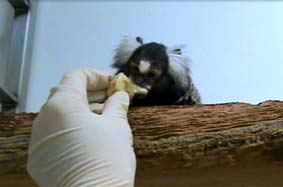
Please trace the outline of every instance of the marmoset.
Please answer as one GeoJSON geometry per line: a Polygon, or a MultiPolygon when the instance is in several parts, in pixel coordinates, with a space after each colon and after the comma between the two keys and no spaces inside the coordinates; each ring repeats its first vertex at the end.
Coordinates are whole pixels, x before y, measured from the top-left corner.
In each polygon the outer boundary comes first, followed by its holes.
{"type": "Polygon", "coordinates": [[[140,87],[147,89],[148,94],[146,95],[135,96],[132,101],[132,105],[137,106],[169,105],[192,105],[201,103],[201,99],[199,93],[192,80],[188,64],[189,60],[183,53],[183,46],[179,46],[170,48],[160,43],[154,42],[144,43],[141,37],[132,38],[125,35],[121,42],[118,46],[115,51],[113,67],[117,69],[117,74],[122,72],[132,81],[140,87]]]}

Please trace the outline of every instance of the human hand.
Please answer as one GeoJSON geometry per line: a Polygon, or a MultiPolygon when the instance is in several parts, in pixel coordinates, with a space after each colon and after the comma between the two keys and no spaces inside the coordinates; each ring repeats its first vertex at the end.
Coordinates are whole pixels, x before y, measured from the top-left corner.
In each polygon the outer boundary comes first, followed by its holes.
{"type": "Polygon", "coordinates": [[[132,134],[127,119],[127,114],[129,103],[129,97],[127,93],[123,92],[116,92],[105,101],[101,116],[90,111],[87,95],[87,91],[96,92],[100,101],[105,97],[105,91],[109,86],[111,76],[103,74],[88,68],[81,68],[66,73],[57,89],[50,97],[42,109],[34,122],[29,147],[29,151],[27,168],[29,173],[39,186],[100,186],[98,187],[108,186],[114,187],[119,186],[133,186],[136,166],[136,160],[132,145],[132,134]]]}

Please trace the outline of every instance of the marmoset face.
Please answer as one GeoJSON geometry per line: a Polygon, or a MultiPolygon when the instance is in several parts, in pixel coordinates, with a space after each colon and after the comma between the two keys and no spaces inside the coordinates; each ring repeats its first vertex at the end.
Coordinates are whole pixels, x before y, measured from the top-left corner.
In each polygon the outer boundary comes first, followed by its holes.
{"type": "Polygon", "coordinates": [[[166,53],[166,48],[164,45],[153,42],[151,43],[145,44],[138,48],[133,54],[130,58],[127,65],[127,72],[125,72],[130,79],[136,84],[147,89],[149,91],[154,88],[159,87],[161,83],[162,84],[164,76],[165,76],[166,72],[168,72],[168,65],[169,61],[168,57],[166,53]]]}

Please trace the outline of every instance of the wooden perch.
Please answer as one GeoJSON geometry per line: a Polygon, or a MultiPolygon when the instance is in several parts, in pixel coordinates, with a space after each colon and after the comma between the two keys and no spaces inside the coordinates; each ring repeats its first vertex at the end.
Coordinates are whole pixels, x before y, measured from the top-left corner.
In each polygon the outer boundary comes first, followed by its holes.
{"type": "MultiPolygon", "coordinates": [[[[134,145],[138,160],[138,171],[137,176],[147,168],[155,168],[164,169],[173,168],[177,169],[186,168],[193,169],[208,168],[223,166],[228,167],[255,165],[266,163],[269,165],[273,163],[280,163],[282,167],[283,155],[283,101],[267,101],[257,105],[253,105],[242,103],[232,103],[211,105],[189,106],[177,106],[147,107],[131,108],[128,116],[134,137],[134,145]]],[[[36,114],[28,113],[21,113],[17,114],[11,113],[0,113],[0,173],[24,171],[26,162],[28,142],[31,130],[31,126],[36,114]]]]}

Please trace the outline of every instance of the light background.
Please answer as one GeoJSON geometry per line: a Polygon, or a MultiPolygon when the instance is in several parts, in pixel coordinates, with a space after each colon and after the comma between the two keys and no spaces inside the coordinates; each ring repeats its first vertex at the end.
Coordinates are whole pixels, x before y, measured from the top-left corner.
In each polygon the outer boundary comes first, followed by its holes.
{"type": "Polygon", "coordinates": [[[204,103],[243,102],[256,103],[269,99],[283,99],[283,88],[282,84],[283,76],[283,2],[241,1],[233,1],[229,2],[219,1],[141,1],[137,2],[123,1],[62,1],[49,1],[33,2],[32,16],[36,16],[31,57],[31,67],[28,79],[27,97],[25,99],[25,111],[38,111],[48,96],[50,88],[57,85],[61,77],[67,70],[82,66],[86,66],[105,71],[113,72],[110,67],[112,60],[114,47],[120,40],[122,35],[141,36],[147,41],[158,41],[168,45],[184,43],[188,46],[188,55],[192,60],[191,65],[192,75],[195,82],[200,91],[204,103]]]}

